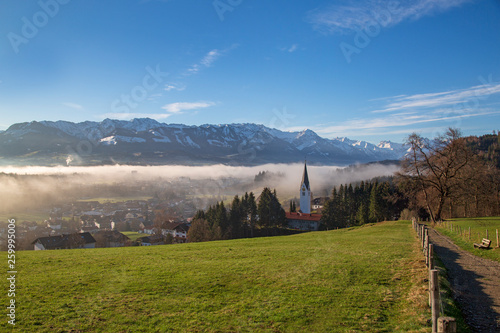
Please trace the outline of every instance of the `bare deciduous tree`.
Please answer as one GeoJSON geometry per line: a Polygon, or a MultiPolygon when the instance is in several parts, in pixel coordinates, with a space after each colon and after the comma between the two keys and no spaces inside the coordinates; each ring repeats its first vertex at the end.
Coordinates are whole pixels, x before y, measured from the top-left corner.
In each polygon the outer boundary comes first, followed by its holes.
{"type": "Polygon", "coordinates": [[[411,149],[411,152],[404,161],[402,170],[398,176],[403,180],[415,183],[413,187],[423,194],[425,206],[434,222],[441,219],[444,206],[447,199],[451,198],[453,194],[458,193],[460,189],[464,187],[465,182],[470,181],[476,183],[473,178],[478,174],[471,169],[473,165],[478,168],[481,165],[479,159],[475,158],[458,129],[449,128],[445,134],[432,140],[428,140],[415,133],[411,134],[407,139],[407,143],[411,149]]]}

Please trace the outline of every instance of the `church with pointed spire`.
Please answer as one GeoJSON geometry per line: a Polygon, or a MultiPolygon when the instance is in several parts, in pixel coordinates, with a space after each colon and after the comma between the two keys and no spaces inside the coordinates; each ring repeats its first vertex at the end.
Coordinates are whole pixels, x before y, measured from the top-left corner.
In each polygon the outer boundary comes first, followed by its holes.
{"type": "Polygon", "coordinates": [[[312,213],[311,212],[312,192],[311,191],[308,174],[307,169],[307,160],[304,165],[304,170],[300,187],[300,211],[303,213],[308,214],[312,213]]]}
{"type": "Polygon", "coordinates": [[[312,199],[312,194],[307,168],[307,160],[304,165],[304,169],[303,173],[299,191],[300,203],[300,210],[297,212],[286,212],[287,223],[289,228],[294,229],[306,231],[315,231],[319,230],[320,222],[321,218],[321,214],[315,214],[311,213],[312,199]]]}

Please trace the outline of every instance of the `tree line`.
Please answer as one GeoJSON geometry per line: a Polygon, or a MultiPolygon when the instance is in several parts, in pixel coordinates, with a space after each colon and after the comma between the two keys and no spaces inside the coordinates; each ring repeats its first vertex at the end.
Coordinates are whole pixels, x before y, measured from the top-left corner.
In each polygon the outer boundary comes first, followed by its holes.
{"type": "Polygon", "coordinates": [[[217,203],[206,210],[198,210],[194,217],[188,235],[189,242],[200,242],[205,241],[254,237],[257,231],[262,236],[262,230],[267,231],[277,228],[281,228],[285,226],[286,222],[286,217],[285,212],[278,199],[276,191],[265,187],[257,201],[253,192],[247,193],[240,198],[237,194],[233,199],[230,205],[226,208],[223,201],[217,203]]]}
{"type": "MultiPolygon", "coordinates": [[[[414,216],[435,221],[445,218],[500,215],[500,133],[478,137],[463,137],[458,129],[449,128],[446,133],[430,140],[413,133],[407,139],[408,153],[401,163],[401,170],[393,177],[382,178],[353,184],[344,184],[334,188],[331,195],[324,204],[321,221],[321,229],[328,229],[348,227],[401,218],[410,218],[414,216]]],[[[198,211],[194,219],[189,233],[190,241],[202,241],[248,237],[253,237],[256,231],[268,230],[272,228],[283,228],[286,223],[286,215],[278,199],[275,191],[265,188],[257,201],[252,191],[241,197],[236,196],[227,209],[221,201],[209,207],[207,211],[198,211]]],[[[296,211],[295,202],[290,201],[290,212],[296,211]]]]}
{"type": "Polygon", "coordinates": [[[321,221],[322,223],[322,228],[327,229],[341,228],[360,225],[373,222],[378,222],[386,220],[391,220],[399,216],[401,212],[406,206],[406,200],[394,181],[395,180],[391,177],[384,181],[375,180],[358,183],[353,186],[353,184],[343,185],[333,189],[331,196],[324,204],[321,221]]]}
{"type": "Polygon", "coordinates": [[[431,140],[425,138],[415,133],[408,137],[407,142],[410,148],[410,152],[403,162],[402,170],[397,175],[401,188],[409,199],[409,208],[413,211],[425,211],[429,219],[433,221],[438,221],[444,218],[461,217],[492,216],[500,215],[500,175],[499,154],[500,135],[495,134],[478,137],[462,137],[460,130],[449,127],[446,133],[431,140]]]}
{"type": "Polygon", "coordinates": [[[322,219],[322,227],[327,229],[352,226],[398,218],[409,218],[416,216],[422,219],[437,221],[444,218],[463,217],[492,216],[500,215],[500,132],[478,137],[462,137],[460,130],[451,127],[444,134],[430,140],[414,133],[408,137],[406,143],[409,148],[407,156],[403,159],[401,171],[384,182],[374,181],[363,182],[353,185],[343,185],[334,189],[330,198],[325,202],[322,219]]]}

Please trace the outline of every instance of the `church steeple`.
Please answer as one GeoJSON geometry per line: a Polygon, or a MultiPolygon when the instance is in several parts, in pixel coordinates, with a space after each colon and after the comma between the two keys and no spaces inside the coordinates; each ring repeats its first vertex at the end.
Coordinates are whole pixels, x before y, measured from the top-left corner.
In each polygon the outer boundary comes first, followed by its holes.
{"type": "Polygon", "coordinates": [[[312,195],[308,176],[307,167],[307,161],[305,161],[304,168],[304,170],[302,180],[300,188],[300,211],[303,213],[310,214],[311,212],[311,207],[312,195]]]}
{"type": "Polygon", "coordinates": [[[302,184],[305,185],[305,188],[310,191],[310,187],[308,175],[307,168],[307,161],[305,161],[304,170],[301,184],[301,188],[302,188],[302,184]]]}

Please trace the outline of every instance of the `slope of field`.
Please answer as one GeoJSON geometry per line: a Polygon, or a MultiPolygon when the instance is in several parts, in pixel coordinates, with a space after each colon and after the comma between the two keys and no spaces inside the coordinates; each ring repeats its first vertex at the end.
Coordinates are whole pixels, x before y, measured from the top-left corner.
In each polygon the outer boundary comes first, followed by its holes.
{"type": "Polygon", "coordinates": [[[500,250],[497,246],[496,235],[496,230],[500,230],[500,217],[486,217],[482,218],[454,219],[437,225],[436,228],[439,232],[453,240],[454,243],[461,248],[475,255],[500,262],[500,250]],[[473,245],[475,243],[481,243],[482,239],[486,237],[486,231],[488,231],[488,236],[491,241],[490,250],[475,249],[473,245]],[[469,227],[471,231],[469,240],[469,227]]]}
{"type": "MultiPolygon", "coordinates": [[[[85,250],[71,250],[24,252],[17,254],[16,329],[25,332],[218,332],[245,331],[282,332],[429,332],[426,287],[424,279],[427,275],[411,228],[407,222],[389,222],[376,225],[336,231],[310,233],[291,236],[151,247],[137,247],[85,250]]],[[[9,326],[5,317],[0,324],[1,330],[9,326]]],[[[1,303],[6,304],[6,293],[2,292],[1,303]]]]}
{"type": "Polygon", "coordinates": [[[121,233],[128,237],[131,241],[135,241],[139,238],[145,237],[148,236],[147,234],[130,231],[123,231],[121,233]]]}

